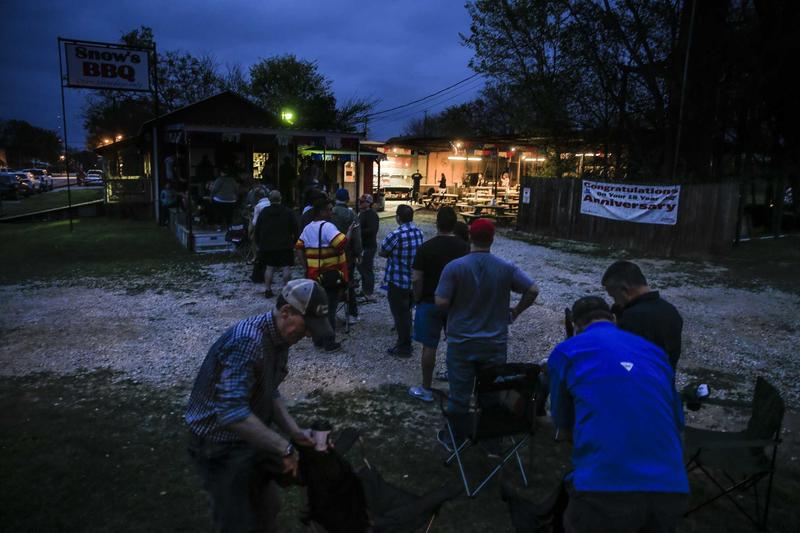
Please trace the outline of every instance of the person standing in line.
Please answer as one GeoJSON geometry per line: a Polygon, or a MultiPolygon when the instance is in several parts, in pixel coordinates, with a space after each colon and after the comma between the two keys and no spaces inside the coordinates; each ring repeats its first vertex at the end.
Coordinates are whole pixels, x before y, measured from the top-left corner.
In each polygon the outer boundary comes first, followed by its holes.
{"type": "Polygon", "coordinates": [[[412,267],[412,287],[416,311],[414,321],[414,340],[422,344],[421,368],[422,372],[422,385],[409,388],[409,395],[426,402],[434,401],[431,389],[437,349],[441,335],[447,320],[447,313],[435,306],[435,292],[444,268],[450,262],[469,253],[471,248],[468,243],[457,237],[453,233],[458,218],[453,208],[444,206],[437,211],[436,224],[438,232],[436,236],[422,244],[415,257],[412,267]]]}
{"type": "Polygon", "coordinates": [[[419,203],[419,199],[420,187],[423,177],[418,168],[415,173],[411,175],[412,181],[412,202],[419,203]]]}
{"type": "Polygon", "coordinates": [[[331,220],[342,234],[349,235],[346,250],[348,272],[350,276],[347,288],[347,314],[346,319],[351,326],[358,321],[358,313],[353,274],[361,259],[362,248],[361,233],[358,222],[358,217],[353,210],[349,208],[347,204],[350,198],[347,189],[341,188],[336,191],[334,208],[332,209],[331,220]]]}
{"type": "Polygon", "coordinates": [[[411,334],[412,321],[411,308],[412,304],[411,293],[411,277],[412,265],[418,248],[423,243],[424,235],[413,223],[414,210],[408,205],[402,204],[397,207],[396,220],[399,226],[385,237],[381,245],[379,256],[387,258],[384,281],[388,288],[388,300],[397,333],[397,343],[386,351],[391,355],[403,358],[412,356],[411,334]]]}
{"type": "Polygon", "coordinates": [[[572,318],[576,335],[559,344],[551,353],[547,362],[550,383],[551,411],[557,439],[572,443],[572,470],[565,479],[569,502],[564,515],[564,530],[571,533],[597,533],[674,532],[687,508],[689,487],[684,465],[681,433],[684,426],[682,401],[673,385],[674,373],[662,349],[641,337],[622,330],[614,324],[614,317],[606,302],[600,297],[591,296],[578,299],[572,307],[572,318]]]}
{"type": "Polygon", "coordinates": [[[378,215],[373,208],[373,197],[368,194],[363,194],[359,200],[359,221],[363,251],[362,259],[358,267],[359,273],[361,277],[362,286],[361,295],[367,299],[371,299],[374,292],[375,279],[374,268],[374,260],[377,249],[377,236],[380,224],[378,215]]]}
{"type": "Polygon", "coordinates": [[[294,212],[282,204],[282,196],[279,190],[272,190],[269,197],[270,205],[261,211],[257,220],[255,233],[258,250],[257,264],[264,266],[265,298],[271,298],[275,295],[271,289],[273,277],[276,269],[281,268],[283,284],[286,285],[290,279],[290,267],[294,265],[294,246],[299,236],[298,223],[294,212]]]}
{"type": "Polygon", "coordinates": [[[674,306],[660,297],[659,292],[650,289],[642,272],[636,264],[628,261],[617,261],[610,266],[603,275],[602,284],[615,303],[612,309],[617,316],[617,323],[620,328],[640,336],[662,348],[667,353],[671,367],[675,371],[681,352],[683,318],[674,306]]]}
{"type": "MultiPolygon", "coordinates": [[[[435,293],[435,303],[448,313],[446,330],[447,338],[447,365],[449,386],[448,411],[455,414],[467,413],[477,367],[484,364],[502,364],[506,362],[507,354],[508,327],[522,312],[532,305],[538,296],[539,289],[535,282],[517,266],[490,253],[495,231],[494,223],[488,219],[482,218],[474,221],[470,227],[471,251],[468,255],[452,261],[445,266],[435,293]],[[515,307],[510,307],[510,296],[512,292],[523,295],[515,307]]],[[[450,439],[442,429],[437,437],[444,444],[450,439]]]]}
{"type": "Polygon", "coordinates": [[[215,212],[215,218],[218,225],[224,222],[226,228],[230,226],[238,200],[239,186],[235,178],[231,175],[226,173],[214,180],[210,191],[212,202],[215,212]]]}
{"type": "Polygon", "coordinates": [[[203,481],[203,487],[210,497],[214,531],[276,531],[276,519],[281,505],[275,479],[281,476],[297,476],[298,456],[293,445],[313,446],[311,431],[301,428],[287,410],[278,388],[288,374],[289,348],[306,336],[324,338],[332,334],[326,317],[328,301],[321,287],[311,280],[293,280],[284,287],[272,311],[242,320],[226,331],[211,347],[198,372],[184,417],[189,429],[189,453],[203,481]]]}
{"type": "Polygon", "coordinates": [[[330,201],[326,199],[318,199],[313,208],[314,220],[303,229],[295,246],[300,257],[301,264],[305,265],[306,270],[305,277],[319,282],[325,290],[328,302],[328,317],[333,335],[325,339],[315,339],[315,345],[329,352],[339,351],[341,344],[335,340],[336,313],[340,292],[345,289],[349,279],[345,249],[348,239],[346,235],[340,232],[331,221],[331,208],[330,201]]]}
{"type": "Polygon", "coordinates": [[[441,173],[441,175],[439,183],[439,188],[442,189],[446,189],[447,186],[446,181],[446,177],[444,173],[441,173]]]}

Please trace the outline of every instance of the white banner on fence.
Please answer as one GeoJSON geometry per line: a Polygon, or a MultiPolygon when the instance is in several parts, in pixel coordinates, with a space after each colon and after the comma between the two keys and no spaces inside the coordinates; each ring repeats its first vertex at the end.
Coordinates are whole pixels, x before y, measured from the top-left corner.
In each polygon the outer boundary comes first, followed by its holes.
{"type": "Polygon", "coordinates": [[[581,213],[609,219],[640,223],[675,225],[677,221],[680,192],[680,185],[643,185],[624,183],[607,183],[582,180],[582,189],[581,213]]]}
{"type": "Polygon", "coordinates": [[[123,90],[144,91],[150,90],[149,62],[149,52],[141,49],[113,48],[77,42],[75,43],[65,43],[65,49],[68,80],[68,86],[76,87],[99,88],[123,90]]]}

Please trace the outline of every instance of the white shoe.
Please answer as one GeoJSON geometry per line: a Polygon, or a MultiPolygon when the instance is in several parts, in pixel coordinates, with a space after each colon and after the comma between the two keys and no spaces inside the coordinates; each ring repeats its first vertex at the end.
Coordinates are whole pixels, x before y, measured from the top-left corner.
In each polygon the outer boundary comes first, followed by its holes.
{"type": "Polygon", "coordinates": [[[350,325],[354,325],[358,323],[360,321],[359,317],[350,315],[348,315],[347,318],[347,324],[350,325]]]}
{"type": "Polygon", "coordinates": [[[410,387],[408,391],[409,395],[425,402],[433,402],[433,395],[431,390],[423,388],[422,386],[417,386],[413,387],[410,387]]]}

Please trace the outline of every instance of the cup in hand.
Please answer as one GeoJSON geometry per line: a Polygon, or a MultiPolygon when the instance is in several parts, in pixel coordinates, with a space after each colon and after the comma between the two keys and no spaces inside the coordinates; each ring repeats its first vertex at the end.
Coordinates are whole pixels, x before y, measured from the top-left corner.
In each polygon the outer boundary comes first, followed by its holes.
{"type": "Polygon", "coordinates": [[[314,441],[314,447],[316,451],[322,452],[327,451],[328,447],[328,439],[330,434],[330,430],[312,430],[312,438],[314,441]]]}

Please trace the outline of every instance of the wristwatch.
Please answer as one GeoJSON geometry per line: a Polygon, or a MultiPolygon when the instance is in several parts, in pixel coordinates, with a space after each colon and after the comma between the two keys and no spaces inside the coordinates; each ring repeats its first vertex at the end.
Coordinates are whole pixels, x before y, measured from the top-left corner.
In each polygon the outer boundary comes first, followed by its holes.
{"type": "Polygon", "coordinates": [[[284,449],[283,457],[287,457],[291,456],[294,452],[294,447],[292,443],[289,443],[285,450],[284,449]]]}

